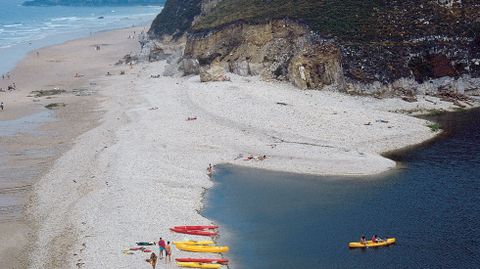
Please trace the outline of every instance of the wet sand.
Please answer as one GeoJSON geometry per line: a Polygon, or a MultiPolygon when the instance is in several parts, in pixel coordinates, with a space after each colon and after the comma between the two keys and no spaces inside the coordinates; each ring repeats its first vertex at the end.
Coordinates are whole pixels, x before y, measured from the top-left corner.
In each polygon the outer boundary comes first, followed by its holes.
{"type": "Polygon", "coordinates": [[[28,259],[25,251],[29,251],[36,237],[35,224],[25,212],[25,206],[29,202],[33,184],[48,170],[56,159],[74,143],[74,138],[97,125],[102,112],[98,108],[98,100],[102,98],[95,90],[95,80],[104,76],[107,71],[114,73],[127,68],[123,66],[115,67],[114,63],[124,55],[137,48],[138,40],[126,39],[135,30],[141,32],[142,28],[134,28],[96,34],[86,39],[77,40],[74,47],[70,42],[42,49],[31,53],[10,72],[10,79],[0,80],[0,87],[4,89],[15,81],[16,90],[12,91],[0,92],[0,101],[4,102],[5,108],[0,114],[0,239],[0,259],[4,268],[28,268],[28,259]],[[45,96],[36,96],[35,91],[53,89],[62,90],[45,96]],[[95,51],[95,44],[101,44],[101,51],[95,51]],[[51,104],[59,104],[49,109],[45,108],[51,104]],[[82,75],[75,78],[76,72],[82,75]]]}

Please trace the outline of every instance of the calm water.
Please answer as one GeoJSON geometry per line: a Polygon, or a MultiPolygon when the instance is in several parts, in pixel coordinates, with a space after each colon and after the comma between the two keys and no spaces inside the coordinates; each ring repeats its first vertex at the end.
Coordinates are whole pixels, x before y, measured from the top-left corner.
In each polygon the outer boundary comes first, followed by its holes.
{"type": "Polygon", "coordinates": [[[450,131],[439,140],[411,151],[400,153],[392,157],[404,164],[401,169],[374,177],[352,178],[318,177],[297,175],[226,166],[219,167],[215,186],[207,196],[207,205],[203,213],[222,226],[225,235],[220,239],[221,243],[229,244],[232,250],[227,256],[232,260],[232,268],[266,269],[271,268],[480,268],[480,110],[462,114],[449,114],[437,119],[450,131]],[[399,243],[388,248],[359,250],[350,250],[346,247],[349,241],[357,241],[361,234],[371,235],[396,236],[399,243]]]}
{"type": "Polygon", "coordinates": [[[22,0],[0,0],[0,74],[7,72],[28,52],[34,49],[63,42],[72,39],[88,35],[95,32],[127,27],[134,25],[144,25],[150,23],[153,19],[161,10],[160,6],[103,7],[64,7],[60,6],[50,7],[27,7],[21,6],[22,0]]]}

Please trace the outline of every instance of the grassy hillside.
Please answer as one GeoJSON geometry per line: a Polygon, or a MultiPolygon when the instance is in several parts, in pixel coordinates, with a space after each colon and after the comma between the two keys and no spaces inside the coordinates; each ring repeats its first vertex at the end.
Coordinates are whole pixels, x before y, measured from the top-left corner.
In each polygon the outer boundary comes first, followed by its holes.
{"type": "Polygon", "coordinates": [[[161,36],[165,34],[172,35],[181,34],[185,32],[190,29],[193,20],[196,15],[200,14],[201,10],[201,0],[167,0],[162,11],[154,20],[148,33],[153,36],[161,36]]]}
{"type": "Polygon", "coordinates": [[[310,25],[312,29],[321,32],[344,36],[363,32],[367,33],[373,21],[371,15],[375,6],[378,5],[379,0],[371,0],[367,1],[363,0],[246,0],[242,1],[234,0],[224,0],[209,14],[203,17],[192,29],[198,31],[216,27],[238,21],[260,22],[272,19],[283,18],[287,17],[303,21],[310,25]]]}
{"type": "Polygon", "coordinates": [[[464,1],[461,7],[457,6],[452,9],[445,8],[430,0],[291,0],[222,0],[214,10],[200,19],[193,27],[192,31],[201,31],[219,27],[239,21],[258,22],[287,17],[305,22],[315,31],[324,34],[330,34],[344,40],[354,41],[402,40],[406,38],[429,35],[465,35],[473,33],[472,24],[478,23],[478,1],[464,1]]]}

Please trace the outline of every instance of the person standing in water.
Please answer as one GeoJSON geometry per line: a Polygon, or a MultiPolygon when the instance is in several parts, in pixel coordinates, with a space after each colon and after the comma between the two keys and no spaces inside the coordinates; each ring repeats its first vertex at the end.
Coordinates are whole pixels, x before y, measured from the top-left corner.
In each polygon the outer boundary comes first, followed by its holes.
{"type": "Polygon", "coordinates": [[[207,175],[211,176],[214,172],[214,169],[212,165],[210,163],[207,169],[207,175]]]}

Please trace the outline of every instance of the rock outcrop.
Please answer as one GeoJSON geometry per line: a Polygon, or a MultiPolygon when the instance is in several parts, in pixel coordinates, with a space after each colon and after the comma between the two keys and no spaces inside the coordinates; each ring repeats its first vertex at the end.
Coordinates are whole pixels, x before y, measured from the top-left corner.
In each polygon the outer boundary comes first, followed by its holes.
{"type": "Polygon", "coordinates": [[[201,2],[198,0],[167,0],[160,14],[153,21],[148,33],[151,37],[162,38],[166,36],[168,38],[172,37],[178,38],[182,36],[185,32],[189,30],[195,17],[201,13],[201,2]]]}
{"type": "Polygon", "coordinates": [[[226,81],[230,79],[225,75],[225,70],[219,61],[218,60],[206,65],[202,65],[199,69],[200,78],[201,82],[220,81],[226,81]]]}
{"type": "MultiPolygon", "coordinates": [[[[317,42],[311,38],[308,27],[290,20],[275,20],[264,24],[236,24],[219,31],[211,32],[206,35],[202,33],[189,35],[186,45],[184,59],[188,64],[199,58],[199,65],[209,65],[211,61],[216,60],[220,61],[226,70],[243,76],[254,75],[260,75],[267,79],[289,80],[293,82],[299,87],[304,89],[329,85],[343,85],[343,75],[341,65],[340,50],[331,42],[317,42]]],[[[193,70],[184,69],[190,74],[193,70]]]]}

